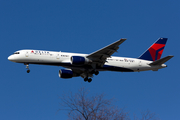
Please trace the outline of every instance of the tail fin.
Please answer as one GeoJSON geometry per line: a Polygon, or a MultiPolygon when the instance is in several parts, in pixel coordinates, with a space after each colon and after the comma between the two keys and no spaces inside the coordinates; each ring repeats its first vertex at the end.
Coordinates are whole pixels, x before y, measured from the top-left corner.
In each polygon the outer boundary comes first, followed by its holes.
{"type": "Polygon", "coordinates": [[[142,59],[151,61],[155,61],[160,59],[162,54],[167,41],[167,38],[160,38],[149,48],[147,48],[149,49],[145,51],[138,59],[142,59]]]}

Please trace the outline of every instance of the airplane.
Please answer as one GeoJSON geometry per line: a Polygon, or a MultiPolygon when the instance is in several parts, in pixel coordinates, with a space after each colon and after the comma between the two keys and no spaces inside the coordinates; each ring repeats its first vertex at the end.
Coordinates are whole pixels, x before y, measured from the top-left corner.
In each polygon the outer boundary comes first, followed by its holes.
{"type": "Polygon", "coordinates": [[[33,50],[29,49],[25,50],[20,50],[15,52],[7,58],[11,61],[18,63],[22,63],[26,65],[27,73],[30,73],[29,64],[50,65],[57,66],[61,66],[65,68],[66,69],[60,69],[58,74],[60,78],[69,78],[81,76],[84,80],[86,83],[86,81],[91,82],[94,74],[97,75],[99,74],[99,71],[107,71],[128,72],[136,72],[152,70],[153,71],[158,71],[159,69],[167,67],[164,63],[171,59],[171,58],[175,56],[171,55],[167,56],[163,58],[161,58],[163,51],[167,41],[167,38],[160,38],[153,44],[141,55],[137,58],[120,57],[112,56],[113,53],[117,52],[118,48],[119,50],[119,45],[120,45],[127,39],[123,38],[109,45],[90,54],[83,54],[75,53],[61,52],[38,50],[33,50]]]}

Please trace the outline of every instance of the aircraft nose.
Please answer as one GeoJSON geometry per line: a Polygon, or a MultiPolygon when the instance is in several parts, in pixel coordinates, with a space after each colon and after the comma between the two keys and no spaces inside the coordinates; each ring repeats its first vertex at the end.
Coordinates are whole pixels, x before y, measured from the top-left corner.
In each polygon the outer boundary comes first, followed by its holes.
{"type": "Polygon", "coordinates": [[[9,62],[10,61],[13,61],[14,57],[12,55],[8,57],[9,62]]]}

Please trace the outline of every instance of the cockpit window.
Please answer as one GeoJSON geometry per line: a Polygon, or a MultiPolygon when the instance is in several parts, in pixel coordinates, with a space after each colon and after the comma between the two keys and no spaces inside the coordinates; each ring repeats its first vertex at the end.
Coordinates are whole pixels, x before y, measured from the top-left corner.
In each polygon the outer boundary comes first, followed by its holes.
{"type": "Polygon", "coordinates": [[[15,54],[20,54],[20,52],[14,52],[16,53],[12,53],[15,54]]]}

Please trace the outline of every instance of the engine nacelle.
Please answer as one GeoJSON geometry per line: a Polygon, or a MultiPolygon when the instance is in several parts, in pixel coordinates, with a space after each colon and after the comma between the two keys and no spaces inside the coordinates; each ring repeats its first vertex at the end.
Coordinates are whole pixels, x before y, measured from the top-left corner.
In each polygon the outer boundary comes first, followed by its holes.
{"type": "Polygon", "coordinates": [[[59,77],[62,78],[72,78],[73,76],[73,71],[72,70],[62,69],[60,70],[59,71],[59,77]]]}
{"type": "Polygon", "coordinates": [[[74,65],[82,65],[87,64],[91,62],[92,61],[87,58],[80,56],[72,56],[71,59],[71,64],[74,65]]]}

